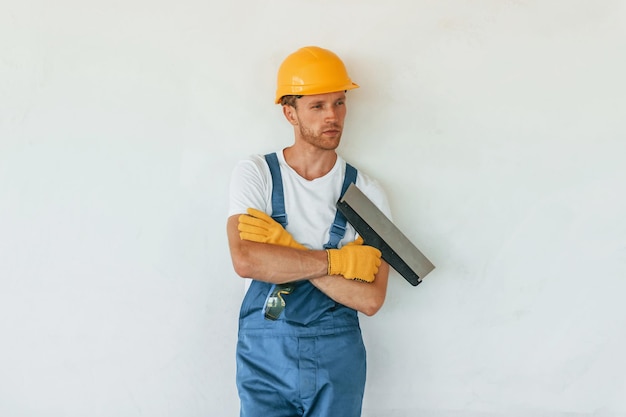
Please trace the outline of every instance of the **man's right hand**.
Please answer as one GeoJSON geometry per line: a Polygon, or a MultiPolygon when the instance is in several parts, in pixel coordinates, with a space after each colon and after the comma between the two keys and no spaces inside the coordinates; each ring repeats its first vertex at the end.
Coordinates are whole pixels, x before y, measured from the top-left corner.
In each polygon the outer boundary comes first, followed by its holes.
{"type": "Polygon", "coordinates": [[[357,240],[344,246],[340,249],[328,249],[328,275],[342,275],[345,279],[357,280],[367,282],[373,282],[376,274],[381,263],[381,253],[378,249],[363,244],[362,238],[358,238],[357,240]]]}

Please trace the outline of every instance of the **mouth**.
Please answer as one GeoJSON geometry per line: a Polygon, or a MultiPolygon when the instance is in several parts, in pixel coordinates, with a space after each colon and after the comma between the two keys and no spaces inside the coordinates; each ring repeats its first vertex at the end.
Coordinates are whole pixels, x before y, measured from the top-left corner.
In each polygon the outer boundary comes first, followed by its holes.
{"type": "Polygon", "coordinates": [[[336,127],[332,127],[323,131],[322,133],[326,135],[333,136],[339,135],[341,133],[341,129],[336,127]]]}

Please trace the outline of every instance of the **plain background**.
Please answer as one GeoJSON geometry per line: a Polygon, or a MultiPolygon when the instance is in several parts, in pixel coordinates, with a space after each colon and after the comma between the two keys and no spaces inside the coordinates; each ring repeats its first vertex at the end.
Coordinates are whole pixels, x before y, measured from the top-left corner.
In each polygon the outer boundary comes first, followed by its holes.
{"type": "Polygon", "coordinates": [[[377,316],[361,320],[369,357],[365,417],[626,416],[626,308],[623,301],[626,290],[626,124],[626,7],[624,1],[454,0],[244,0],[231,2],[140,0],[1,0],[0,15],[0,415],[10,417],[236,416],[239,409],[234,380],[237,315],[244,284],[232,271],[225,234],[228,180],[236,160],[291,145],[293,133],[273,101],[276,69],[285,56],[303,45],[320,45],[340,54],[360,88],[348,93],[349,115],[340,151],[345,158],[381,181],[388,193],[396,224],[438,267],[417,289],[393,272],[385,307],[377,316]]]}

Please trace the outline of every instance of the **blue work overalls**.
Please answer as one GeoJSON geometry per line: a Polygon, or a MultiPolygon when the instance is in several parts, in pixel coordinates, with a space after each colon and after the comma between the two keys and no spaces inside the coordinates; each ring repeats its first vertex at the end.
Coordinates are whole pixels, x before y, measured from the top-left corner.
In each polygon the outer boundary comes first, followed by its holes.
{"type": "MultiPolygon", "coordinates": [[[[275,285],[253,280],[242,303],[239,321],[239,338],[237,348],[237,384],[241,405],[240,417],[360,417],[365,383],[366,369],[365,351],[356,311],[335,302],[320,291],[308,281],[297,282],[293,293],[283,296],[287,305],[277,320],[267,320],[264,315],[264,304],[275,285]]],[[[273,179],[272,203],[273,217],[284,226],[286,221],[282,191],[282,180],[275,154],[266,155],[273,179]]],[[[331,227],[331,237],[326,247],[336,247],[345,232],[345,219],[340,213],[331,227]]],[[[342,194],[350,183],[356,181],[356,169],[347,165],[342,194]]]]}

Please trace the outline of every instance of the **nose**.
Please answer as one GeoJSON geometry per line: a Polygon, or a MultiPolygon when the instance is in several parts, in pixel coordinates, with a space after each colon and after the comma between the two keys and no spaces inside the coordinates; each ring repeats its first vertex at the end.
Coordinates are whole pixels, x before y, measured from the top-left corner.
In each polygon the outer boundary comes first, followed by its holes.
{"type": "Polygon", "coordinates": [[[338,120],[338,108],[337,108],[334,106],[329,106],[327,110],[325,115],[325,119],[328,121],[334,121],[338,120]]]}

